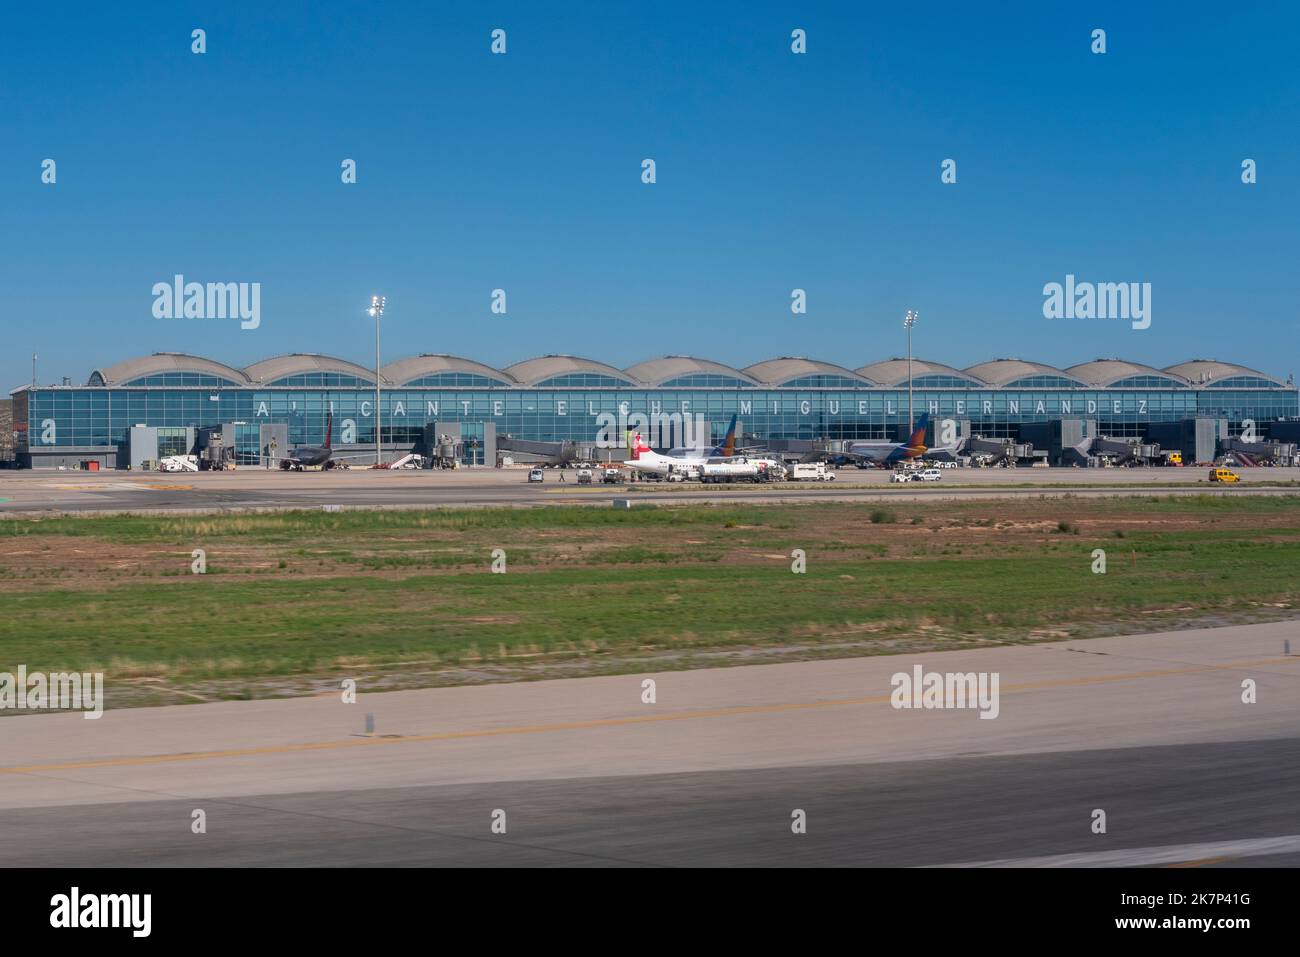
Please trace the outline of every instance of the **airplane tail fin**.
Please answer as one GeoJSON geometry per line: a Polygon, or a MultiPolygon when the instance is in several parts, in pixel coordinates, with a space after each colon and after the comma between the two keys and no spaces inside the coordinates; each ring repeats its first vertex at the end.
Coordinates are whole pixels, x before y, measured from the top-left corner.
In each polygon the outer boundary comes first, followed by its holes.
{"type": "Polygon", "coordinates": [[[922,454],[927,450],[926,441],[928,426],[928,413],[924,413],[914,424],[914,430],[908,440],[907,447],[908,451],[917,455],[922,454]]]}
{"type": "Polygon", "coordinates": [[[328,415],[327,422],[327,426],[324,447],[327,450],[332,448],[332,421],[333,415],[332,412],[328,415]]]}
{"type": "Polygon", "coordinates": [[[639,460],[642,453],[652,451],[643,441],[640,432],[636,432],[635,438],[629,430],[628,434],[628,450],[630,459],[634,461],[639,460]]]}
{"type": "Polygon", "coordinates": [[[730,457],[734,455],[736,437],[735,433],[737,424],[737,416],[733,414],[728,429],[723,438],[722,442],[711,451],[710,455],[713,457],[730,457]]]}

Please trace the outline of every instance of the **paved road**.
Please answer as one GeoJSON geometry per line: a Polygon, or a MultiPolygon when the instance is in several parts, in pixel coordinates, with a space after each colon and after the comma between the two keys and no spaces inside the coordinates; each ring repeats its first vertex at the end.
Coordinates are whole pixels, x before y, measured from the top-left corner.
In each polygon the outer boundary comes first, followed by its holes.
{"type": "Polygon", "coordinates": [[[1300,495],[1300,487],[1276,488],[1272,483],[1300,480],[1300,469],[1258,469],[1246,472],[1244,485],[1226,489],[1208,486],[1202,469],[968,469],[948,470],[935,486],[890,486],[886,471],[840,470],[836,483],[769,486],[716,486],[640,483],[624,486],[578,487],[572,480],[560,485],[556,471],[549,471],[546,484],[527,484],[523,470],[468,470],[452,472],[356,470],[306,474],[245,470],[224,473],[0,472],[0,513],[194,511],[339,507],[434,507],[595,503],[607,504],[617,498],[659,503],[749,501],[777,502],[978,499],[1068,494],[1084,497],[1151,494],[1153,484],[1161,494],[1300,495]]]}
{"type": "Polygon", "coordinates": [[[0,718],[0,830],[25,836],[5,851],[11,864],[779,864],[1195,863],[1232,866],[1300,861],[1300,655],[1283,654],[1284,640],[1300,651],[1300,623],[1286,622],[1047,645],[366,695],[350,706],[336,696],[112,711],[96,722],[71,714],[0,718]],[[916,665],[927,671],[998,672],[998,717],[984,720],[973,710],[901,710],[890,707],[891,677],[916,665]],[[190,833],[191,811],[207,812],[207,834],[190,833]],[[1105,836],[1089,829],[1096,807],[1109,816],[1105,836]],[[807,834],[791,833],[793,810],[807,811],[807,834]],[[644,677],[656,680],[656,704],[642,703],[644,677]],[[506,812],[506,834],[491,833],[495,809],[506,812]],[[1255,681],[1257,703],[1242,703],[1244,679],[1255,681]],[[376,736],[362,734],[366,713],[375,715],[376,736]]]}

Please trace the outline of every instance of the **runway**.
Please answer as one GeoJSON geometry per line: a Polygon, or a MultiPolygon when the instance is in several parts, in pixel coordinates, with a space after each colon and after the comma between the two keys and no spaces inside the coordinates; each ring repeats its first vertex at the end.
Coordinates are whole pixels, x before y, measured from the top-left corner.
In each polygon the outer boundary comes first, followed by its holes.
{"type": "Polygon", "coordinates": [[[7,862],[11,866],[836,866],[1033,865],[1054,863],[1025,852],[1045,848],[1069,858],[1068,865],[1142,866],[1167,861],[1218,866],[1293,866],[1300,863],[1300,840],[1291,803],[1300,786],[1300,744],[1290,740],[973,759],[432,787],[389,788],[222,799],[156,801],[2,813],[0,822],[15,833],[42,837],[23,841],[7,862]],[[1123,834],[1093,835],[1089,827],[1092,806],[1121,810],[1123,834]],[[195,805],[206,810],[207,834],[191,835],[189,824],[195,805]],[[793,808],[807,811],[807,832],[798,836],[790,830],[793,808]],[[491,812],[506,811],[506,834],[490,834],[491,812]]]}
{"type": "Polygon", "coordinates": [[[231,472],[176,473],[0,471],[0,515],[20,514],[192,512],[334,508],[421,508],[593,504],[608,505],[618,498],[638,503],[880,501],[968,500],[1032,496],[1102,497],[1155,494],[1300,495],[1300,486],[1280,486],[1276,483],[1300,482],[1300,468],[1243,469],[1243,483],[1230,487],[1209,486],[1203,469],[1024,469],[945,469],[943,479],[932,485],[891,485],[886,470],[840,469],[834,483],[786,483],[778,485],[717,485],[650,483],[578,486],[572,469],[561,484],[557,470],[548,470],[546,483],[528,484],[525,469],[471,469],[447,471],[356,470],[300,473],[248,469],[231,472]]]}
{"type": "Polygon", "coordinates": [[[1300,624],[1283,622],[1034,646],[372,694],[347,705],[337,696],[109,711],[96,722],[71,714],[0,717],[0,828],[24,835],[6,863],[100,865],[821,865],[1180,864],[1235,866],[1300,863],[1300,655],[1284,653],[1284,642],[1300,643],[1300,624]],[[998,716],[985,720],[974,709],[900,710],[890,705],[891,677],[916,665],[937,672],[997,672],[1000,684],[998,716]],[[190,831],[195,808],[206,814],[206,834],[190,831]],[[1092,833],[1095,810],[1106,811],[1106,833],[1092,833]],[[1243,703],[1242,681],[1254,681],[1256,703],[1243,703]],[[806,814],[806,834],[791,830],[795,811],[806,814]],[[644,702],[646,677],[655,680],[655,703],[644,702]],[[505,833],[491,830],[495,812],[504,812],[505,833]],[[363,733],[366,714],[374,715],[374,735],[363,733]]]}

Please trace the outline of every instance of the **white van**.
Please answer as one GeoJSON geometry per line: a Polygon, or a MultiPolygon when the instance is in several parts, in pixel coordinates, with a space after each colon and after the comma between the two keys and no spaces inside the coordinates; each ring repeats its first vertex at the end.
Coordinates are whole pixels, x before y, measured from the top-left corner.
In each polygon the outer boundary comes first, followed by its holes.
{"type": "Polygon", "coordinates": [[[930,482],[939,481],[942,477],[942,472],[937,468],[932,467],[921,470],[912,477],[914,481],[930,482]]]}

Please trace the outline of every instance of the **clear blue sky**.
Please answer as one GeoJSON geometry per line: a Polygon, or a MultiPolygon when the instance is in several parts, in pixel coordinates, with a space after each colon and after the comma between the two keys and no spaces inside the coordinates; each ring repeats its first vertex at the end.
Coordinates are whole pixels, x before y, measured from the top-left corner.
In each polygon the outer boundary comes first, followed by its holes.
{"type": "Polygon", "coordinates": [[[371,363],[374,327],[361,311],[372,291],[388,295],[384,358],[445,351],[500,365],[547,352],[570,352],[622,365],[665,353],[690,353],[740,366],[777,355],[807,355],[852,366],[903,352],[902,313],[919,309],[916,354],[960,366],[1002,355],[1062,364],[1113,355],[1163,365],[1198,356],[1238,361],[1277,375],[1300,371],[1296,284],[1300,261],[1300,7],[1293,3],[1028,3],[1022,4],[696,3],[30,4],[10,9],[0,36],[0,259],[6,334],[0,376],[5,391],[28,380],[33,350],[46,383],[149,351],[189,351],[238,365],[287,351],[318,351],[371,363]],[[1096,281],[1153,283],[1153,326],[1043,319],[1041,287],[1068,274],[1096,281]],[[192,280],[261,282],[262,325],[154,319],[150,287],[178,273],[192,280]],[[507,289],[508,316],[489,313],[491,289],[507,289]],[[508,30],[508,54],[489,54],[492,28],[508,30]],[[808,315],[790,314],[793,287],[808,290],[808,315]],[[790,53],[792,28],[808,30],[808,54],[790,53]],[[958,184],[940,184],[942,159],[958,160],[958,184]],[[1259,184],[1241,185],[1240,162],[1257,160],[1259,184]],[[58,185],[40,183],[40,162],[58,161],[58,185]],[[208,53],[190,53],[192,28],[207,29],[208,53]],[[358,161],[358,184],[340,183],[342,159],[358,161]],[[1089,52],[1092,28],[1107,30],[1107,54],[1089,52]],[[644,157],[657,160],[658,184],[639,182],[644,157]]]}

